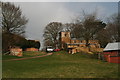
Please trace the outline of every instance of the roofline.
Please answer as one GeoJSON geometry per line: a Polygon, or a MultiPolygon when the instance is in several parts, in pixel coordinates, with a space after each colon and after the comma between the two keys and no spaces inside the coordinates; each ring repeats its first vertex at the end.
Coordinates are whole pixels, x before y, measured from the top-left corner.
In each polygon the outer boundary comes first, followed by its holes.
{"type": "Polygon", "coordinates": [[[115,51],[120,51],[120,49],[116,50],[103,50],[103,52],[115,51]]]}
{"type": "Polygon", "coordinates": [[[120,49],[119,44],[120,46],[120,42],[115,42],[113,43],[108,43],[106,46],[103,51],[119,51],[120,49]]]}

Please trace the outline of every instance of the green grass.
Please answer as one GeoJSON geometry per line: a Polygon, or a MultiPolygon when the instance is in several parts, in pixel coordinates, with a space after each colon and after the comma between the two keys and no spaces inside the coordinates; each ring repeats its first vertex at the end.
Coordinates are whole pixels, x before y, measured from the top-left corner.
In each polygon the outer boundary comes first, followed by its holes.
{"type": "Polygon", "coordinates": [[[27,57],[40,56],[45,54],[45,53],[38,51],[27,51],[23,52],[23,57],[27,57]]]}
{"type": "MultiPolygon", "coordinates": [[[[64,51],[59,51],[61,52],[56,52],[52,55],[40,58],[30,59],[26,60],[14,61],[3,61],[3,78],[118,78],[118,64],[110,63],[101,61],[101,60],[94,59],[80,53],[74,54],[68,54],[68,53],[64,51]]],[[[3,57],[5,57],[4,55],[3,57]]]]}
{"type": "Polygon", "coordinates": [[[19,58],[31,57],[36,56],[40,56],[45,54],[45,53],[38,51],[24,51],[23,54],[23,56],[21,57],[9,55],[2,55],[2,60],[6,60],[19,58]]]}

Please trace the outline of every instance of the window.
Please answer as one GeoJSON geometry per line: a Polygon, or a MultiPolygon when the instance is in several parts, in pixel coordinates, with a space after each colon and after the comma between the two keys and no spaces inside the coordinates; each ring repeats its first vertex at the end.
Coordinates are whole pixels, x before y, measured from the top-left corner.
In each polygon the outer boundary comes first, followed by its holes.
{"type": "Polygon", "coordinates": [[[67,35],[68,34],[65,34],[65,38],[67,35]]]}
{"type": "Polygon", "coordinates": [[[73,43],[76,43],[76,40],[74,40],[73,43]]]}

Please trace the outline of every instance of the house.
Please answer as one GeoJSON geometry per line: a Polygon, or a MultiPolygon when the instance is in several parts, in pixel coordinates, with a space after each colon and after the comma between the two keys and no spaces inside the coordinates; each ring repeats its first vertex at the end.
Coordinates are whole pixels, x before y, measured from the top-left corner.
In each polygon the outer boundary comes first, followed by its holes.
{"type": "Polygon", "coordinates": [[[111,63],[120,63],[120,46],[119,48],[120,42],[115,42],[117,43],[108,43],[106,47],[104,48],[103,52],[103,56],[105,60],[111,63]]]}
{"type": "Polygon", "coordinates": [[[24,51],[40,51],[36,48],[28,48],[24,51]]]}
{"type": "Polygon", "coordinates": [[[18,57],[23,56],[22,51],[22,49],[18,47],[14,47],[10,49],[10,55],[18,56],[20,56],[18,57]]]}
{"type": "Polygon", "coordinates": [[[100,45],[98,40],[89,40],[88,44],[89,42],[89,47],[86,46],[86,41],[84,40],[79,40],[75,38],[71,38],[70,33],[71,32],[60,32],[60,40],[61,46],[60,44],[61,48],[61,49],[65,49],[66,50],[70,53],[75,54],[73,53],[81,52],[81,51],[89,53],[90,52],[102,52],[103,50],[104,49],[100,48],[100,45]]]}

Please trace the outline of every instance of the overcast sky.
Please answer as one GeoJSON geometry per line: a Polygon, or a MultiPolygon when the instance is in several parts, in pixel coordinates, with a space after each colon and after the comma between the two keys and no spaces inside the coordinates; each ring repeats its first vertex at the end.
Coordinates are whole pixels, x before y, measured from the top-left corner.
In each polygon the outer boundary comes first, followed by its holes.
{"type": "Polygon", "coordinates": [[[26,37],[27,39],[40,40],[41,43],[43,39],[42,34],[43,36],[43,31],[46,25],[49,23],[54,21],[57,22],[67,23],[72,22],[72,21],[76,16],[81,15],[82,15],[82,10],[83,10],[87,13],[91,13],[96,10],[97,10],[98,14],[98,18],[103,19],[101,20],[106,21],[106,18],[113,14],[118,12],[118,3],[116,2],[15,2],[15,5],[19,5],[21,8],[23,13],[29,20],[28,24],[25,26],[27,26],[26,29],[26,37]]]}

